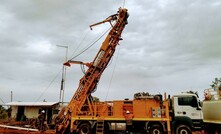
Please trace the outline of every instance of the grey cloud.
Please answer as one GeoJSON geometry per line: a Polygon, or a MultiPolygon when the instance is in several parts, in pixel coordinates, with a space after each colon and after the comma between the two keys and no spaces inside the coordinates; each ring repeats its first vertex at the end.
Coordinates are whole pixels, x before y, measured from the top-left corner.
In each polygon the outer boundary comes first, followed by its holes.
{"type": "MultiPolygon", "coordinates": [[[[108,99],[119,99],[122,97],[116,94],[120,89],[125,98],[131,98],[133,93],[139,91],[145,91],[154,92],[154,91],[171,93],[185,90],[186,89],[196,89],[203,92],[203,88],[207,88],[213,79],[220,76],[220,52],[221,47],[220,32],[221,28],[219,24],[221,19],[220,12],[221,2],[217,0],[207,1],[195,0],[197,1],[187,0],[176,1],[166,0],[144,0],[138,1],[133,0],[125,2],[125,6],[128,10],[130,15],[127,25],[122,35],[123,39],[118,47],[111,63],[105,71],[98,86],[99,88],[94,94],[103,99],[110,84],[108,99]],[[109,82],[114,71],[112,83],[109,82]]],[[[9,91],[14,90],[16,100],[34,101],[44,92],[40,100],[46,99],[54,101],[58,100],[61,76],[60,72],[65,56],[65,49],[56,47],[56,45],[69,45],[69,53],[68,57],[71,58],[79,53],[96,39],[110,24],[98,25],[93,31],[89,31],[89,25],[101,21],[110,15],[116,13],[117,9],[124,4],[122,1],[103,0],[91,1],[75,1],[66,0],[62,1],[46,0],[35,0],[31,1],[25,0],[11,2],[6,0],[3,0],[0,6],[0,42],[1,77],[0,86],[2,97],[7,103],[9,91]],[[58,73],[59,75],[49,89],[45,90],[52,80],[58,73]],[[25,95],[31,90],[30,95],[25,95]]],[[[83,75],[79,66],[73,66],[67,69],[67,80],[65,94],[65,100],[69,101],[78,85],[79,80],[83,75]]],[[[75,59],[88,62],[92,61],[104,38],[80,56],[75,59]]]]}

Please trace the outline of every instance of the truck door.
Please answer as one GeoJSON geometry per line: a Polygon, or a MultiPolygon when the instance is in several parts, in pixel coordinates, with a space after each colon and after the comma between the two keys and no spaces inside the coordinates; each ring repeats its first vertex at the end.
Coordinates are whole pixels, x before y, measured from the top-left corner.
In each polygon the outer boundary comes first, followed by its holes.
{"type": "Polygon", "coordinates": [[[200,120],[198,119],[202,119],[202,111],[199,105],[198,104],[197,98],[194,96],[180,96],[175,100],[177,100],[176,107],[173,109],[177,109],[175,111],[175,116],[186,116],[194,120],[195,119],[200,120]]]}

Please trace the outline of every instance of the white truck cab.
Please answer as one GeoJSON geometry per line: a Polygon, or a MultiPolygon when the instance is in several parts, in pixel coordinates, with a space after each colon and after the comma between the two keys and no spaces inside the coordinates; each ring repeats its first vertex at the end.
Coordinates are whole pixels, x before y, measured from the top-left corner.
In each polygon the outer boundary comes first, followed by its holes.
{"type": "Polygon", "coordinates": [[[190,134],[195,130],[200,130],[202,129],[203,121],[203,117],[202,108],[200,104],[200,101],[197,94],[193,93],[190,93],[186,92],[188,93],[183,93],[176,95],[173,96],[171,102],[172,100],[172,105],[171,114],[173,119],[172,120],[172,125],[175,131],[174,133],[179,134],[190,134]]]}

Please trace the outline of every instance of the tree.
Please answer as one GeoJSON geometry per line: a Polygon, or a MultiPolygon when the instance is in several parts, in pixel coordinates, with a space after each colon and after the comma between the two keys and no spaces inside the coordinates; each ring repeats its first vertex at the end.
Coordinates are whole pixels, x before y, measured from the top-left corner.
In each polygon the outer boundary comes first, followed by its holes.
{"type": "Polygon", "coordinates": [[[218,89],[221,90],[221,78],[217,79],[219,78],[215,78],[215,81],[212,81],[212,85],[210,85],[214,90],[218,89]]]}
{"type": "Polygon", "coordinates": [[[91,96],[93,97],[93,101],[95,102],[99,102],[100,101],[98,97],[91,96]]]}
{"type": "Polygon", "coordinates": [[[6,119],[7,117],[7,112],[5,108],[1,105],[0,106],[0,119],[6,119]]]}

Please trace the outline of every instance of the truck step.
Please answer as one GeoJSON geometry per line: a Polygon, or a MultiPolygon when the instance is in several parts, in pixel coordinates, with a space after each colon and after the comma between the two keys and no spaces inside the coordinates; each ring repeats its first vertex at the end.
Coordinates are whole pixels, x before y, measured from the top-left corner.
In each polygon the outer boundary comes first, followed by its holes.
{"type": "Polygon", "coordinates": [[[96,130],[96,134],[104,134],[104,120],[105,119],[101,118],[97,120],[96,130]]]}

